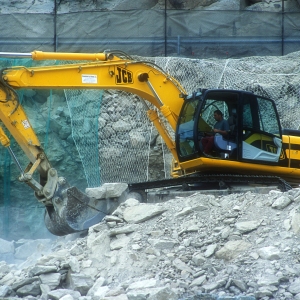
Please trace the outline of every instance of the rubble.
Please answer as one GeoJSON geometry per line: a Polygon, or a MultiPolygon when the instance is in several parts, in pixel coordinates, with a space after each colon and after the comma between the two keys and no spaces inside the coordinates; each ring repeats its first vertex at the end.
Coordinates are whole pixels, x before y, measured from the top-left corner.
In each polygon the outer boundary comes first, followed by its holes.
{"type": "Polygon", "coordinates": [[[190,196],[180,197],[161,203],[141,203],[131,198],[120,204],[114,213],[85,232],[58,238],[54,241],[43,240],[9,241],[0,240],[0,299],[60,300],[119,300],[154,299],[158,300],[201,299],[237,300],[272,299],[300,299],[299,231],[297,226],[292,226],[300,206],[299,195],[300,189],[294,189],[287,192],[271,191],[267,194],[258,194],[250,192],[219,196],[207,195],[196,192],[190,196]],[[31,253],[25,251],[22,262],[17,251],[26,244],[30,245],[31,253]],[[12,264],[12,256],[16,260],[12,264]]]}

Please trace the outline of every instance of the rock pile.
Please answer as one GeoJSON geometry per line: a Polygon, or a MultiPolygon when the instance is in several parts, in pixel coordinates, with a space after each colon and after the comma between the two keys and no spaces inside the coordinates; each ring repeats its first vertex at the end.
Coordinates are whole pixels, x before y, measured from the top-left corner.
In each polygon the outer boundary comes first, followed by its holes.
{"type": "Polygon", "coordinates": [[[250,192],[220,196],[214,196],[197,192],[189,196],[170,200],[163,203],[140,203],[132,197],[126,200],[112,214],[80,236],[74,234],[52,241],[47,240],[8,242],[1,239],[0,252],[8,257],[9,253],[19,259],[19,264],[11,264],[4,261],[0,262],[0,299],[24,299],[99,300],[186,299],[252,300],[257,299],[300,299],[300,264],[299,260],[300,204],[300,189],[295,189],[283,193],[273,189],[267,194],[257,194],[250,192]]]}

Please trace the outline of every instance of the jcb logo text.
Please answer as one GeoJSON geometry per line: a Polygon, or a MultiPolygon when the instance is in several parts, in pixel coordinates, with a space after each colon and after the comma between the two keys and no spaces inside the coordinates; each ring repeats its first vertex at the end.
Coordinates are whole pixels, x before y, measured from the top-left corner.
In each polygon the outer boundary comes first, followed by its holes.
{"type": "Polygon", "coordinates": [[[129,84],[133,83],[133,74],[132,72],[127,70],[120,67],[117,67],[116,82],[116,84],[129,84]]]}

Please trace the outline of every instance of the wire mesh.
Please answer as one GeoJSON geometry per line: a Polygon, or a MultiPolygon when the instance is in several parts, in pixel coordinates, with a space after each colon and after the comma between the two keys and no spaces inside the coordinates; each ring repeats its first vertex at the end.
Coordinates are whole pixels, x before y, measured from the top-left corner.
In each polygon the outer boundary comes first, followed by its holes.
{"type": "Polygon", "coordinates": [[[73,136],[84,167],[89,187],[99,186],[100,183],[109,182],[147,181],[147,170],[148,151],[150,138],[150,126],[143,105],[136,96],[125,92],[117,92],[93,90],[83,91],[73,90],[69,90],[65,92],[71,114],[73,136]]]}

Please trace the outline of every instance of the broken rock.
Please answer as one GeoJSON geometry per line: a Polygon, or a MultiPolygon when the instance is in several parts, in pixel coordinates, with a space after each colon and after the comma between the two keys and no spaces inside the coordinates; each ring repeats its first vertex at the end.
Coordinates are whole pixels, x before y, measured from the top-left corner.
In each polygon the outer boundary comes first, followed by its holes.
{"type": "Polygon", "coordinates": [[[228,260],[232,259],[239,255],[242,252],[250,248],[251,246],[251,244],[245,241],[241,240],[236,240],[238,241],[230,241],[225,244],[224,247],[223,247],[215,253],[215,256],[218,258],[228,260]]]}
{"type": "Polygon", "coordinates": [[[148,204],[141,203],[141,204],[137,206],[129,207],[125,208],[123,215],[125,221],[129,223],[140,223],[150,219],[156,216],[161,214],[166,211],[166,209],[160,206],[148,204]]]}

